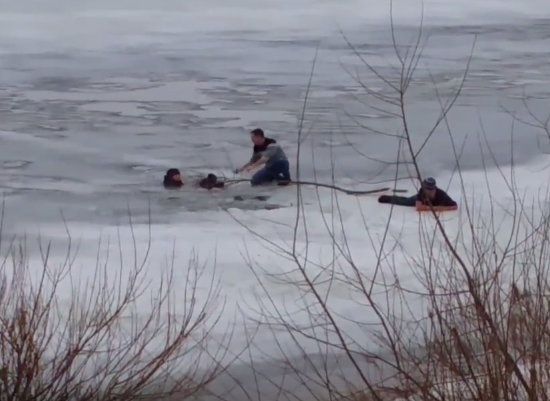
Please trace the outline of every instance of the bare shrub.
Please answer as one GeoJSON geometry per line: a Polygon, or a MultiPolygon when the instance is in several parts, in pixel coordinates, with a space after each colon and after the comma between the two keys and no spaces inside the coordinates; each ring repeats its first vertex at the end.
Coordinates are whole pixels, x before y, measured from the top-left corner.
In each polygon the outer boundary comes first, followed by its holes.
{"type": "MultiPolygon", "coordinates": [[[[403,168],[415,177],[415,185],[423,178],[418,156],[439,129],[448,136],[456,163],[455,178],[461,182],[463,196],[458,214],[450,220],[432,208],[418,218],[418,252],[411,253],[393,229],[391,208],[385,229],[373,230],[364,219],[362,233],[349,232],[342,217],[341,195],[333,192],[331,213],[321,210],[327,235],[331,238],[332,259],[318,263],[311,252],[314,246],[306,209],[300,200],[303,189],[297,185],[297,208],[292,245],[284,246],[262,237],[274,252],[293,263],[292,270],[276,276],[249,262],[265,294],[258,301],[262,321],[274,329],[273,341],[280,349],[284,359],[281,363],[310,393],[310,399],[389,400],[545,400],[549,398],[548,385],[550,350],[549,307],[550,225],[545,192],[542,199],[525,199],[517,183],[513,150],[507,167],[494,167],[508,187],[508,204],[504,204],[492,193],[489,167],[485,168],[485,202],[490,208],[482,208],[470,194],[460,166],[460,147],[453,137],[448,115],[464,87],[470,62],[475,58],[473,48],[460,83],[452,94],[441,94],[427,69],[421,85],[433,84],[433,97],[440,104],[440,113],[433,126],[418,142],[409,125],[408,91],[415,83],[415,74],[422,57],[422,29],[411,45],[398,45],[392,25],[393,44],[397,60],[390,68],[396,75],[387,77],[371,66],[368,59],[347,39],[348,44],[367,72],[379,81],[374,86],[384,89],[374,92],[360,79],[359,74],[353,75],[370,100],[362,104],[401,119],[400,133],[381,132],[379,128],[365,127],[365,136],[386,135],[395,138],[397,159],[392,161],[398,175],[403,168]],[[273,280],[295,288],[297,293],[292,310],[270,298],[266,280],[273,280]],[[349,298],[356,302],[355,317],[343,316],[335,305],[331,291],[336,286],[347,288],[349,298]],[[351,238],[359,236],[364,242],[363,255],[357,256],[350,244],[351,238]],[[284,329],[294,347],[294,354],[287,352],[288,345],[279,340],[284,329]],[[409,281],[402,279],[405,270],[409,281]]],[[[534,117],[533,124],[548,133],[548,119],[534,117]]],[[[277,399],[295,399],[291,391],[281,392],[277,399]]],[[[485,136],[480,136],[480,147],[484,146],[485,136]]],[[[303,133],[300,126],[298,144],[303,133]]]]}
{"type": "MultiPolygon", "coordinates": [[[[2,280],[0,306],[0,399],[13,401],[42,400],[129,400],[151,398],[159,401],[173,395],[182,400],[187,399],[204,389],[220,372],[223,355],[209,346],[209,334],[220,312],[216,310],[219,293],[217,284],[211,279],[211,288],[198,291],[198,280],[203,269],[196,258],[190,261],[189,266],[173,266],[173,257],[166,267],[149,264],[149,248],[139,250],[135,240],[133,246],[134,260],[124,259],[119,237],[119,246],[99,241],[96,265],[79,265],[78,250],[68,231],[67,255],[60,261],[54,254],[54,245],[39,242],[41,255],[32,254],[27,240],[15,238],[9,244],[3,243],[5,256],[0,273],[2,280]]],[[[223,352],[223,344],[217,344],[218,350],[223,352]]]]}

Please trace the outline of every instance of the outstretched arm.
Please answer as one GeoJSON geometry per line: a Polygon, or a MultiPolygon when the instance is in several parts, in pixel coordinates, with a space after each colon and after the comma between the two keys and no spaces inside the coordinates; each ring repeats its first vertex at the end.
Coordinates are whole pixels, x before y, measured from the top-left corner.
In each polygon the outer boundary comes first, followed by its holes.
{"type": "Polygon", "coordinates": [[[449,211],[453,211],[458,209],[457,203],[446,193],[444,193],[443,200],[443,206],[432,206],[432,208],[428,205],[426,205],[421,202],[417,201],[416,205],[416,209],[418,212],[427,211],[433,210],[437,212],[449,211]]]}
{"type": "Polygon", "coordinates": [[[243,167],[242,171],[248,171],[256,169],[260,167],[268,161],[271,157],[275,156],[281,149],[276,145],[271,144],[266,149],[256,161],[254,161],[254,156],[249,164],[243,167]]]}
{"type": "Polygon", "coordinates": [[[248,171],[249,167],[256,163],[260,158],[260,157],[257,153],[253,153],[253,154],[249,162],[248,162],[241,167],[236,169],[235,172],[237,174],[243,171],[248,171]]]}
{"type": "Polygon", "coordinates": [[[247,169],[247,168],[250,164],[251,163],[247,163],[241,167],[234,170],[235,173],[238,174],[246,169],[247,169]]]}
{"type": "MultiPolygon", "coordinates": [[[[438,212],[449,211],[453,211],[458,209],[457,205],[453,206],[434,206],[432,207],[434,211],[438,212]]],[[[431,211],[432,210],[429,205],[424,205],[419,202],[417,202],[416,206],[416,210],[419,212],[431,211]]]]}
{"type": "Polygon", "coordinates": [[[242,168],[241,171],[249,171],[254,170],[260,167],[266,163],[268,159],[269,158],[265,156],[261,156],[257,161],[253,163],[249,163],[242,168]]]}

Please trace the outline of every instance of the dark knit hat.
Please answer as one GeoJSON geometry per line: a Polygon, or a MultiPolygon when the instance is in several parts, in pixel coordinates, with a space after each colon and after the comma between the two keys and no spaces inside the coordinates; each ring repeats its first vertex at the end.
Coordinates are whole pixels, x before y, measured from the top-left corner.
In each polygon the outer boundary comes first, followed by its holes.
{"type": "Polygon", "coordinates": [[[428,177],[423,180],[422,185],[423,188],[428,190],[435,189],[436,187],[436,180],[432,177],[428,177]]]}

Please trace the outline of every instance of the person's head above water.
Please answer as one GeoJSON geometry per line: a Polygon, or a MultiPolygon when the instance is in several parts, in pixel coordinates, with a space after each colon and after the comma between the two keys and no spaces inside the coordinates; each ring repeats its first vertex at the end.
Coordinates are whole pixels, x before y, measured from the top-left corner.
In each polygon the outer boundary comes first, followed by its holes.
{"type": "Polygon", "coordinates": [[[184,184],[179,170],[175,168],[170,168],[166,173],[164,177],[163,184],[165,187],[170,188],[177,188],[183,186],[184,184]]]}
{"type": "Polygon", "coordinates": [[[422,182],[422,188],[425,193],[432,199],[435,195],[437,189],[436,180],[432,177],[426,177],[422,182]]]}
{"type": "Polygon", "coordinates": [[[264,143],[265,139],[265,135],[263,130],[259,128],[256,128],[250,132],[251,136],[251,140],[254,145],[260,145],[264,143]]]}
{"type": "Polygon", "coordinates": [[[216,188],[221,189],[219,188],[224,188],[225,184],[223,181],[218,181],[218,177],[214,174],[210,173],[204,178],[197,182],[199,188],[207,189],[210,190],[216,188]]]}

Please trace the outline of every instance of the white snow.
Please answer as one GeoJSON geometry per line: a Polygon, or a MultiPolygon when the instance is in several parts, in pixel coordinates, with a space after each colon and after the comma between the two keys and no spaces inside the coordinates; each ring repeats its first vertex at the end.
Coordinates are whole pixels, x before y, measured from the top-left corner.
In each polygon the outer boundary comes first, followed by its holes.
{"type": "MultiPolygon", "coordinates": [[[[205,216],[188,212],[174,217],[175,223],[170,225],[119,227],[69,226],[72,242],[81,241],[75,265],[71,268],[73,281],[79,275],[88,276],[94,273],[100,237],[101,241],[99,253],[103,259],[109,253],[111,259],[101,261],[113,277],[133,267],[135,248],[138,262],[144,258],[149,240],[152,246],[147,262],[146,281],[150,281],[152,290],[174,255],[176,305],[183,304],[181,289],[185,286],[190,261],[196,256],[200,265],[205,269],[199,281],[198,302],[213,282],[219,280],[221,295],[225,303],[221,320],[212,336],[221,339],[232,324],[238,334],[232,339],[231,350],[237,352],[247,344],[247,334],[257,331],[253,343],[261,347],[253,352],[255,358],[280,352],[275,341],[284,343],[288,352],[297,352],[285,330],[256,326],[253,322],[243,323],[243,318],[257,319],[262,305],[271,312],[284,314],[284,320],[304,327],[310,324],[304,306],[313,304],[313,298],[304,285],[304,277],[297,269],[297,263],[283,253],[292,251],[296,208],[276,210],[256,212],[233,210],[229,213],[221,211],[205,216]],[[119,256],[119,244],[123,262],[122,268],[119,256]]],[[[353,321],[374,322],[377,318],[358,302],[365,302],[349,285],[338,280],[353,273],[352,266],[341,253],[349,254],[365,279],[372,278],[386,225],[389,229],[385,249],[391,256],[381,263],[383,274],[378,276],[377,281],[392,280],[394,272],[404,287],[416,292],[423,287],[414,274],[419,270],[411,265],[412,260],[421,258],[427,247],[421,244],[421,225],[428,234],[433,233],[434,219],[428,214],[419,215],[413,208],[393,208],[378,204],[375,197],[338,195],[339,212],[328,191],[320,191],[320,203],[306,207],[297,232],[296,249],[298,260],[304,264],[309,279],[314,280],[321,293],[330,295],[328,303],[342,328],[363,347],[365,335],[353,321]],[[343,230],[348,251],[333,248],[333,239],[344,248],[343,230]],[[330,274],[336,275],[337,280],[329,283],[330,274]]],[[[509,239],[514,221],[509,211],[521,200],[528,207],[524,223],[540,214],[548,189],[548,174],[544,169],[550,162],[545,159],[525,167],[518,167],[514,170],[463,173],[464,192],[457,177],[439,176],[437,180],[462,205],[462,211],[441,216],[452,239],[462,236],[467,249],[470,233],[466,226],[465,202],[468,202],[481,231],[491,215],[499,228],[497,239],[504,245],[509,239]],[[519,199],[515,199],[507,187],[513,177],[519,199]]],[[[45,238],[54,238],[51,265],[65,261],[67,229],[61,226],[39,228],[45,238]]],[[[426,314],[417,296],[409,295],[407,301],[413,313],[426,314]]],[[[301,339],[303,348],[312,352],[319,350],[314,342],[301,339]]],[[[146,294],[139,310],[146,314],[150,297],[146,294]]],[[[31,258],[31,267],[41,270],[41,260],[31,258]]],[[[446,248],[436,241],[434,254],[446,248]]],[[[32,228],[27,228],[27,238],[33,238],[32,228]]],[[[380,295],[379,301],[384,304],[386,295],[380,295]]],[[[405,184],[412,195],[414,186],[405,184]]],[[[517,229],[524,236],[530,232],[517,229]]]]}

